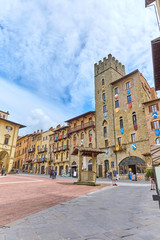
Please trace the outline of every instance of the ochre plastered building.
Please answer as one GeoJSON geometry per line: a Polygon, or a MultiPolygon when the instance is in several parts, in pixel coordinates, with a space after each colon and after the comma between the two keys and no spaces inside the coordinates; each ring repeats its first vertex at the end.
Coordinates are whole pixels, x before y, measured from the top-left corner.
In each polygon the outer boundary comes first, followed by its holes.
{"type": "Polygon", "coordinates": [[[0,111],[0,170],[4,165],[6,173],[7,172],[10,172],[13,166],[13,163],[16,146],[19,129],[20,128],[26,127],[22,125],[8,120],[8,118],[9,112],[6,112],[0,111]]]}
{"type": "MultiPolygon", "coordinates": [[[[68,131],[70,142],[69,158],[70,166],[70,172],[72,176],[76,173],[78,172],[78,156],[72,155],[74,148],[79,146],[84,147],[95,148],[95,111],[90,111],[75,117],[66,121],[69,125],[69,129],[68,131]]],[[[92,169],[92,159],[88,157],[86,157],[83,161],[86,163],[83,163],[85,169],[93,170],[92,169]]]]}
{"type": "Polygon", "coordinates": [[[62,126],[58,125],[56,129],[54,131],[54,146],[53,150],[54,154],[54,170],[56,170],[58,175],[67,174],[68,174],[69,168],[69,139],[68,130],[69,126],[62,126]]]}
{"type": "Polygon", "coordinates": [[[104,58],[103,61],[99,61],[99,64],[95,64],[94,72],[95,74],[95,99],[96,121],[96,146],[101,149],[105,150],[107,154],[102,154],[98,156],[98,162],[99,168],[103,170],[98,172],[99,176],[105,177],[105,175],[108,170],[112,171],[117,171],[124,177],[128,177],[128,172],[131,168],[133,173],[138,173],[140,177],[144,176],[144,171],[151,166],[151,158],[148,154],[150,151],[150,144],[144,107],[143,103],[157,98],[155,90],[150,88],[150,87],[146,80],[140,72],[136,70],[126,75],[124,66],[110,54],[108,55],[108,59],[104,58]]]}

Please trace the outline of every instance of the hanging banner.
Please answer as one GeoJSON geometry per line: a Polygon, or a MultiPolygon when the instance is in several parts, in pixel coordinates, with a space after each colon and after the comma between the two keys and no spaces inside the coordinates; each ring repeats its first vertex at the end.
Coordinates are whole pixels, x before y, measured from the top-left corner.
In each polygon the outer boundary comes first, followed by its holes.
{"type": "Polygon", "coordinates": [[[157,117],[157,112],[153,112],[152,115],[155,120],[157,117]]]}
{"type": "Polygon", "coordinates": [[[122,135],[124,132],[124,128],[121,128],[120,131],[122,135]]]}
{"type": "Polygon", "coordinates": [[[116,94],[115,97],[115,99],[118,99],[118,94],[116,94]]]}
{"type": "Polygon", "coordinates": [[[155,135],[158,136],[160,135],[160,130],[159,129],[155,129],[155,135]]]}
{"type": "Polygon", "coordinates": [[[104,117],[106,118],[107,117],[107,113],[104,113],[104,117]]]}
{"type": "Polygon", "coordinates": [[[116,108],[115,111],[118,112],[119,112],[119,108],[116,108]]]}
{"type": "Polygon", "coordinates": [[[130,94],[130,89],[128,89],[127,92],[127,94],[130,94]]]}
{"type": "Polygon", "coordinates": [[[130,103],[128,103],[128,107],[131,108],[132,108],[132,102],[130,103]]]}
{"type": "Polygon", "coordinates": [[[110,153],[109,152],[109,149],[107,147],[105,150],[106,154],[110,153]]]}
{"type": "Polygon", "coordinates": [[[136,150],[136,143],[132,144],[133,151],[134,150],[136,150]]]}

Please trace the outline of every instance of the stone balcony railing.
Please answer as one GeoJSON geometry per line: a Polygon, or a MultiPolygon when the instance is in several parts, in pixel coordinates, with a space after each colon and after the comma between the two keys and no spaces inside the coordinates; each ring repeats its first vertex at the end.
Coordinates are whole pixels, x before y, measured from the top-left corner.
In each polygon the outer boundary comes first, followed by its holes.
{"type": "Polygon", "coordinates": [[[90,122],[85,123],[81,125],[78,125],[74,127],[69,129],[68,133],[72,133],[78,131],[83,130],[90,127],[95,127],[95,122],[94,121],[90,121],[90,122]]]}

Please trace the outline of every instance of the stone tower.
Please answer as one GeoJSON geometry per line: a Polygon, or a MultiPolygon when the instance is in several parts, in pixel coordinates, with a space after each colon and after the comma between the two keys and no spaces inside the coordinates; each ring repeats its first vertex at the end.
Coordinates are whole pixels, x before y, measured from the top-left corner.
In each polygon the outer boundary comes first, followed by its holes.
{"type": "MultiPolygon", "coordinates": [[[[125,66],[123,65],[110,54],[109,53],[108,58],[108,59],[104,58],[103,61],[99,61],[99,63],[94,65],[95,87],[95,99],[96,121],[96,147],[104,150],[109,148],[107,147],[111,147],[111,148],[110,152],[108,156],[104,154],[99,155],[98,162],[100,166],[104,165],[105,164],[108,165],[113,159],[113,163],[115,160],[115,153],[112,151],[112,146],[115,146],[115,141],[114,124],[113,113],[114,109],[113,104],[113,96],[112,87],[111,83],[116,80],[125,76],[125,66]],[[104,159],[106,159],[106,162],[104,163],[104,159]],[[108,161],[108,158],[110,158],[110,161],[108,161]]],[[[107,166],[104,168],[103,166],[103,171],[102,175],[104,176],[104,171],[106,171],[106,168],[110,168],[111,167],[107,166]]],[[[101,171],[101,169],[97,169],[97,173],[101,171]]],[[[116,161],[115,163],[112,164],[116,165],[116,161]]]]}

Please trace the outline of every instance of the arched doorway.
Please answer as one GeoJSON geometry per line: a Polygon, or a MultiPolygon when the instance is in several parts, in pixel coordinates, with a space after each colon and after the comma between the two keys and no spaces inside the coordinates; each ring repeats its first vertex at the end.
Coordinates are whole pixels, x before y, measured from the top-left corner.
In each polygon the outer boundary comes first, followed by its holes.
{"type": "Polygon", "coordinates": [[[88,171],[92,171],[92,160],[91,158],[88,162],[88,171]]]}
{"type": "Polygon", "coordinates": [[[128,157],[122,160],[119,164],[119,173],[122,174],[128,174],[129,168],[131,168],[133,173],[135,174],[138,173],[144,173],[144,172],[146,168],[146,164],[144,160],[138,157],[134,156],[129,156],[131,157],[128,157]]]}
{"type": "Polygon", "coordinates": [[[5,168],[5,172],[8,172],[9,166],[9,155],[7,151],[4,151],[0,152],[0,171],[3,165],[5,168]]]}
{"type": "Polygon", "coordinates": [[[73,161],[71,167],[71,176],[74,176],[78,174],[76,173],[77,171],[77,165],[75,161],[73,161]]]}
{"type": "Polygon", "coordinates": [[[66,174],[68,174],[68,166],[67,164],[65,168],[66,174]]]}

